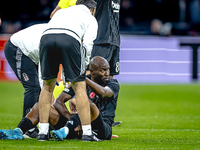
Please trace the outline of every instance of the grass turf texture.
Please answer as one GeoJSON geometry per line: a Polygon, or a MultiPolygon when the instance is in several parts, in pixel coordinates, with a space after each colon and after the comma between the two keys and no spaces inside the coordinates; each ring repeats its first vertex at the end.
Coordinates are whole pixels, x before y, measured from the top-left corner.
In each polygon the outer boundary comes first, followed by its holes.
{"type": "MultiPolygon", "coordinates": [[[[40,142],[35,139],[26,139],[22,141],[18,141],[0,140],[0,149],[68,149],[113,149],[187,149],[200,149],[200,84],[191,84],[189,85],[121,85],[115,121],[123,121],[122,125],[118,127],[113,127],[113,134],[119,135],[119,138],[112,139],[111,141],[95,142],[82,142],[79,140],[65,140],[60,142],[51,140],[44,142],[40,142]]],[[[23,96],[23,88],[20,83],[12,83],[0,82],[0,129],[14,129],[21,119],[22,114],[23,96]]]]}

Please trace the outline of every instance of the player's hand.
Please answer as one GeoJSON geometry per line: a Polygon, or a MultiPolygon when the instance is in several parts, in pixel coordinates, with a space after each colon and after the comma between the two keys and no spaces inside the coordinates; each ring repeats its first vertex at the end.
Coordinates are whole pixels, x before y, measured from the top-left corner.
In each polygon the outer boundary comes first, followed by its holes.
{"type": "Polygon", "coordinates": [[[75,114],[77,112],[76,107],[76,103],[75,98],[73,98],[69,100],[69,105],[71,113],[71,114],[75,114]]]}

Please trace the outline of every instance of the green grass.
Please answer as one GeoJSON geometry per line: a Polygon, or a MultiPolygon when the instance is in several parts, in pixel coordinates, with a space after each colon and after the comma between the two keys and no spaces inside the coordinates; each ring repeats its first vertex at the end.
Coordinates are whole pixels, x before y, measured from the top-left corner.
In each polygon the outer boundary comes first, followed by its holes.
{"type": "MultiPolygon", "coordinates": [[[[115,120],[124,122],[120,127],[113,127],[113,134],[116,134],[120,137],[110,141],[96,142],[82,142],[78,140],[66,140],[58,142],[52,140],[44,142],[40,142],[35,139],[26,139],[22,141],[16,141],[0,140],[0,149],[55,149],[105,149],[105,150],[110,149],[155,149],[200,149],[200,84],[190,84],[188,85],[121,85],[121,86],[115,120]]],[[[6,129],[10,126],[12,129],[16,127],[22,116],[23,94],[23,87],[18,83],[0,83],[0,129],[6,129]]]]}

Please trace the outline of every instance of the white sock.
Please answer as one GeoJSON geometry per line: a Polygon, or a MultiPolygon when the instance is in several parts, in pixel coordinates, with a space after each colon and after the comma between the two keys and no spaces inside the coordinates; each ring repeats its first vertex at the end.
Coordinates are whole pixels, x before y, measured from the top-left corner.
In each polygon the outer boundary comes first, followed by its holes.
{"type": "Polygon", "coordinates": [[[46,134],[47,136],[49,128],[49,123],[39,123],[39,134],[46,134]]]}
{"type": "Polygon", "coordinates": [[[91,125],[82,125],[83,135],[92,135],[91,125]]]}
{"type": "Polygon", "coordinates": [[[63,127],[66,134],[68,135],[69,131],[68,127],[63,127]]]}

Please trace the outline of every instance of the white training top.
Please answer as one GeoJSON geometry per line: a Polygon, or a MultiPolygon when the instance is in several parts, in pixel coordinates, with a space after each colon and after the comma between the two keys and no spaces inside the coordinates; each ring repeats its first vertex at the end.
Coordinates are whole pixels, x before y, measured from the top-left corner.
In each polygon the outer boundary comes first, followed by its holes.
{"type": "MultiPolygon", "coordinates": [[[[35,64],[38,64],[39,62],[39,47],[40,41],[42,34],[46,28],[46,25],[48,24],[36,24],[38,25],[34,25],[27,28],[19,31],[11,36],[10,39],[11,43],[15,45],[15,46],[20,48],[24,55],[25,55],[31,59],[35,64]]],[[[40,65],[38,65],[39,66],[38,73],[40,86],[42,89],[43,85],[43,81],[41,78],[41,72],[40,65]]]]}
{"type": "Polygon", "coordinates": [[[80,42],[80,44],[84,46],[86,50],[87,54],[86,55],[86,65],[90,64],[89,63],[89,60],[93,46],[93,41],[96,39],[98,26],[97,22],[94,16],[93,17],[89,9],[84,5],[75,5],[65,9],[61,9],[57,11],[47,25],[47,30],[45,30],[44,34],[59,33],[64,33],[69,35],[73,37],[80,42]]]}
{"type": "Polygon", "coordinates": [[[40,41],[42,34],[46,28],[46,25],[48,24],[36,24],[38,25],[34,25],[20,31],[12,35],[10,39],[11,43],[15,45],[15,46],[20,48],[24,55],[25,55],[31,59],[35,64],[38,64],[39,62],[39,47],[40,41]]]}

